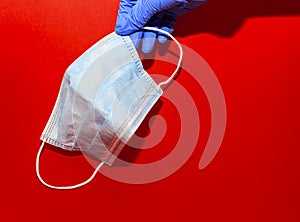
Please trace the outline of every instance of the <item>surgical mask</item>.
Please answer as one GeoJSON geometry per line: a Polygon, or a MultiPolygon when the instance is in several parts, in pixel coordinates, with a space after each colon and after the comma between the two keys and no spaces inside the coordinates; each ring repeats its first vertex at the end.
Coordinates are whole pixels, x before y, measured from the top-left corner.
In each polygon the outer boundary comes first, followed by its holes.
{"type": "Polygon", "coordinates": [[[41,136],[42,143],[36,158],[36,172],[39,179],[45,186],[56,189],[73,189],[84,185],[91,181],[104,163],[111,166],[119,153],[136,131],[147,114],[162,94],[161,86],[169,83],[178,71],[182,58],[182,48],[176,39],[168,33],[162,30],[151,27],[145,27],[144,29],[161,32],[171,37],[178,44],[180,51],[180,55],[177,67],[169,79],[157,85],[144,69],[134,46],[128,36],[120,36],[113,32],[102,39],[85,52],[68,67],[64,75],[59,94],[51,115],[41,136]],[[54,186],[45,182],[40,175],[39,168],[39,161],[41,153],[43,149],[44,142],[66,150],[75,151],[79,150],[83,153],[96,159],[100,162],[91,177],[87,180],[81,183],[71,186],[54,186]]]}

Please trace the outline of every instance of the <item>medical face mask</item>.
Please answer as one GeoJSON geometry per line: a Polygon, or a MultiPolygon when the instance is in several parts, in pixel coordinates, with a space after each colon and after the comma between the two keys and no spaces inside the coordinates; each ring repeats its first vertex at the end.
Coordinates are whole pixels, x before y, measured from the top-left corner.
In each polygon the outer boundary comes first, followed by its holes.
{"type": "Polygon", "coordinates": [[[168,83],[174,76],[178,70],[182,57],[182,48],[175,38],[165,31],[150,27],[146,27],[147,30],[158,31],[169,36],[178,44],[180,51],[180,58],[176,69],[167,81],[157,84],[144,69],[134,46],[128,36],[120,36],[115,33],[109,34],[94,45],[85,52],[68,67],[64,75],[59,94],[51,115],[41,136],[42,143],[37,155],[36,162],[36,172],[39,179],[45,186],[56,189],[72,189],[85,185],[93,179],[97,172],[104,163],[111,166],[114,161],[123,148],[136,131],[147,114],[162,94],[161,86],[168,83]],[[48,184],[41,177],[39,171],[39,160],[44,144],[44,142],[66,150],[75,151],[79,151],[101,162],[96,168],[93,174],[88,180],[76,185],[59,187],[48,184]]]}

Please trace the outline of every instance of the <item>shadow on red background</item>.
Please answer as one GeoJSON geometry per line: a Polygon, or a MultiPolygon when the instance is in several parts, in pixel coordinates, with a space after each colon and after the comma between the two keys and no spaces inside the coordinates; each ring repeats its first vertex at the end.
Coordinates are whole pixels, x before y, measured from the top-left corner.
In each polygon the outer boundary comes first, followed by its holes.
{"type": "Polygon", "coordinates": [[[297,0],[288,0],[284,1],[280,0],[262,0],[264,1],[256,0],[229,0],[225,1],[221,0],[208,0],[208,2],[196,9],[188,13],[180,19],[176,25],[176,36],[187,36],[199,33],[209,33],[224,37],[229,37],[234,35],[242,26],[248,18],[261,17],[300,15],[300,2],[297,0]]]}

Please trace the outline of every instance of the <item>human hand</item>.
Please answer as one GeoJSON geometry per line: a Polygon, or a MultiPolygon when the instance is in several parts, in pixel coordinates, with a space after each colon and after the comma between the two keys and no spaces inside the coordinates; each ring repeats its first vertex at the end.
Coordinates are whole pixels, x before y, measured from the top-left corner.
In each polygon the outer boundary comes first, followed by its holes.
{"type": "Polygon", "coordinates": [[[156,37],[160,43],[166,42],[167,36],[163,34],[157,32],[149,31],[139,31],[145,26],[147,26],[159,28],[170,33],[173,33],[173,28],[178,18],[185,13],[191,10],[196,8],[207,0],[188,0],[190,1],[182,0],[121,0],[115,30],[117,34],[124,35],[130,35],[130,36],[135,47],[138,47],[141,39],[142,39],[142,51],[145,53],[149,53],[152,49],[155,43],[156,37]]]}

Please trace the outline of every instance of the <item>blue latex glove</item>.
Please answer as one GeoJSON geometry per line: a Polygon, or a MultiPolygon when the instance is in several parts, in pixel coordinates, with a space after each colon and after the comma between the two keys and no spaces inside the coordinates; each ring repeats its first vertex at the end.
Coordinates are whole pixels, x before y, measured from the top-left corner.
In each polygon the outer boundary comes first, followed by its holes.
{"type": "Polygon", "coordinates": [[[130,35],[135,47],[138,47],[141,39],[142,39],[142,50],[145,54],[151,51],[154,45],[157,36],[159,43],[164,43],[168,38],[164,35],[159,33],[148,31],[139,31],[142,27],[147,26],[159,28],[171,33],[173,32],[173,28],[178,18],[185,13],[191,10],[196,8],[207,0],[188,0],[190,1],[182,0],[121,0],[115,30],[117,34],[124,35],[130,35]]]}

